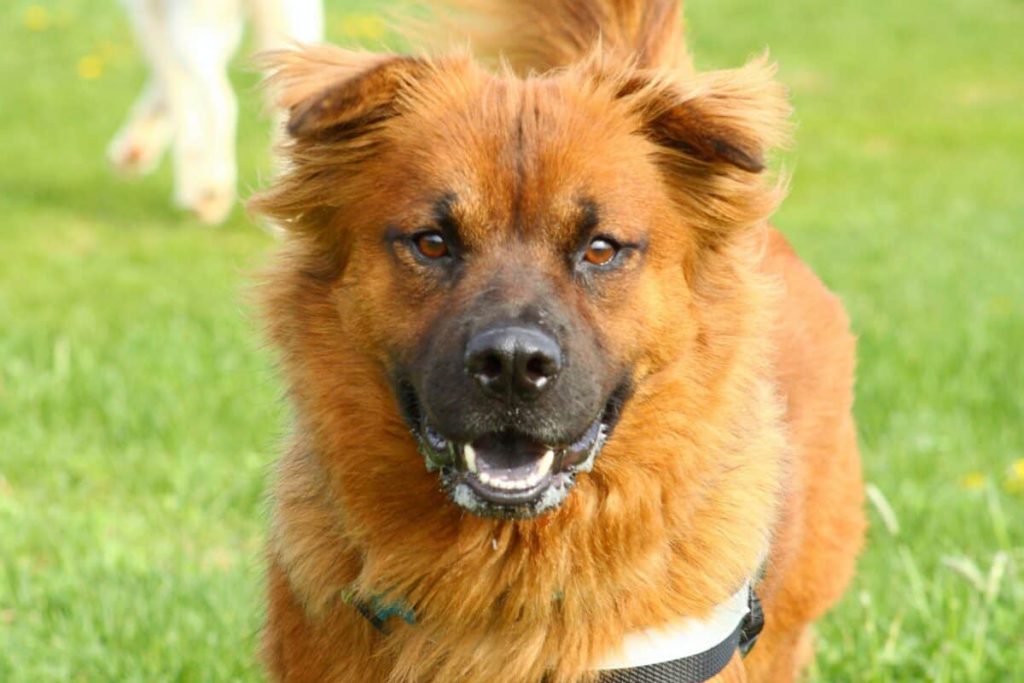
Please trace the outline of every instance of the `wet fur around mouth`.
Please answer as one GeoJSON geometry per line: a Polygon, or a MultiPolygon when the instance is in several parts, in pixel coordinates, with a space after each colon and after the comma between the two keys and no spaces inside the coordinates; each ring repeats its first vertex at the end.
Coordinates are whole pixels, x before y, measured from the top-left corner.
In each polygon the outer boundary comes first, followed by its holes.
{"type": "Polygon", "coordinates": [[[412,383],[403,377],[394,381],[394,392],[403,417],[424,459],[425,467],[432,472],[437,472],[442,488],[453,502],[464,510],[482,517],[505,519],[529,519],[548,513],[564,502],[574,486],[579,473],[591,471],[604,446],[612,436],[624,408],[632,392],[629,381],[622,381],[608,398],[601,412],[582,433],[559,443],[543,443],[512,426],[500,432],[483,433],[470,440],[461,442],[450,439],[436,430],[426,416],[412,383]],[[500,482],[499,467],[492,467],[491,472],[478,472],[474,462],[483,455],[477,450],[481,441],[512,441],[516,450],[533,449],[535,458],[520,455],[520,468],[529,471],[527,466],[548,457],[553,461],[546,465],[536,481],[504,488],[488,485],[492,474],[500,482]]]}

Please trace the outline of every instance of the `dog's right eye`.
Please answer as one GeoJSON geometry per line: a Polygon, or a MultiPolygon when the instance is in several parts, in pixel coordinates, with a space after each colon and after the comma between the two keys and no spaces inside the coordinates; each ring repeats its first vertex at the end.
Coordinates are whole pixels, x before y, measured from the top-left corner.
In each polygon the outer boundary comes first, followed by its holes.
{"type": "Polygon", "coordinates": [[[444,237],[438,232],[431,231],[417,234],[413,238],[413,243],[417,251],[424,257],[431,260],[442,259],[450,254],[447,243],[444,237]]]}

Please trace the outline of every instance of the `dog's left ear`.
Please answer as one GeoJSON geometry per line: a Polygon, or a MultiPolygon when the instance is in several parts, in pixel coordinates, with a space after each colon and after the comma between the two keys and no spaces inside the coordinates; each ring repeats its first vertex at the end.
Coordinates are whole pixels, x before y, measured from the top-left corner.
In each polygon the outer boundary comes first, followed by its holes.
{"type": "Polygon", "coordinates": [[[663,75],[635,74],[624,79],[617,94],[628,102],[644,124],[644,134],[659,146],[696,164],[707,164],[709,172],[730,167],[744,172],[757,174],[765,169],[765,153],[785,142],[788,137],[790,108],[785,90],[775,78],[775,68],[765,59],[757,59],[738,69],[714,71],[688,76],[678,82],[663,75]]]}
{"type": "Polygon", "coordinates": [[[735,228],[759,224],[772,213],[784,194],[784,183],[774,182],[765,171],[767,154],[788,141],[790,107],[785,89],[775,78],[775,67],[762,57],[741,68],[677,76],[670,73],[635,71],[612,80],[616,98],[638,119],[638,132],[654,144],[656,159],[664,169],[669,189],[693,225],[706,233],[728,234],[735,228]]]}

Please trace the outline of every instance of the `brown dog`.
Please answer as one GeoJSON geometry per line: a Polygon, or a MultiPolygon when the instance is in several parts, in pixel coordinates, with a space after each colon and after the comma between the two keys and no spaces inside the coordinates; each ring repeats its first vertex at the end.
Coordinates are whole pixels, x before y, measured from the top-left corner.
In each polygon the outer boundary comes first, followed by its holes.
{"type": "Polygon", "coordinates": [[[811,655],[810,625],[840,596],[852,573],[863,530],[861,481],[851,406],[853,343],[842,307],[766,222],[782,196],[782,185],[765,177],[763,155],[784,140],[789,106],[770,66],[760,60],[736,70],[695,74],[684,51],[676,0],[472,0],[499,20],[477,34],[512,66],[487,71],[463,53],[427,59],[320,48],[277,54],[274,84],[290,116],[289,170],[254,205],[289,229],[286,246],[264,289],[265,307],[297,416],[293,444],[281,462],[274,499],[264,656],[275,681],[510,682],[621,680],[607,663],[634,656],[631,643],[686,623],[703,633],[723,608],[753,584],[768,619],[759,643],[745,659],[731,644],[719,681],[791,682],[811,655]]]}

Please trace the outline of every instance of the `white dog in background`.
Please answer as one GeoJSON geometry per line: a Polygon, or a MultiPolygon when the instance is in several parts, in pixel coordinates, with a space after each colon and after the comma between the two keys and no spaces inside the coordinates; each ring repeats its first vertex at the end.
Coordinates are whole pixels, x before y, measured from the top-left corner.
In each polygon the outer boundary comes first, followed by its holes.
{"type": "Polygon", "coordinates": [[[208,224],[223,222],[235,202],[237,173],[235,156],[237,103],[228,78],[227,67],[240,42],[245,17],[251,20],[258,49],[280,48],[294,42],[319,43],[323,36],[322,0],[123,0],[140,46],[150,66],[150,78],[131,109],[127,120],[108,147],[108,159],[121,172],[141,175],[154,169],[166,149],[171,145],[174,165],[175,201],[208,224]]]}

